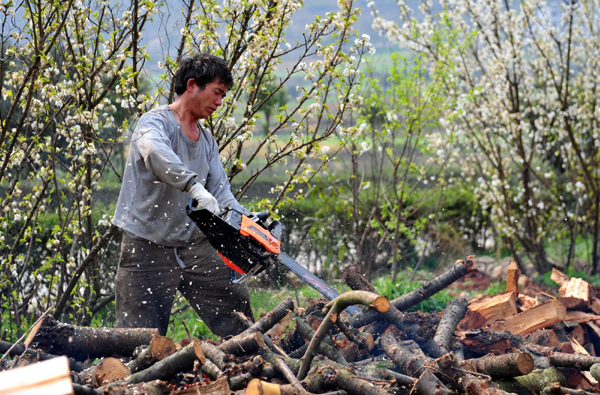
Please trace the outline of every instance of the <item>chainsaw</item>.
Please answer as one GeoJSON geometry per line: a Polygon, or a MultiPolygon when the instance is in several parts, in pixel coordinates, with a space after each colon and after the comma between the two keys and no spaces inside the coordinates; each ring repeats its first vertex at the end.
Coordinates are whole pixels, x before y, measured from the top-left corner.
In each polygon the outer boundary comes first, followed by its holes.
{"type": "MultiPolygon", "coordinates": [[[[272,221],[267,227],[268,212],[247,215],[233,208],[227,208],[220,215],[216,215],[206,209],[197,209],[195,200],[191,199],[185,211],[205,235],[212,246],[231,270],[233,283],[243,283],[251,276],[261,273],[271,264],[278,263],[286,267],[308,284],[330,300],[334,299],[340,294],[325,282],[305,268],[285,253],[280,250],[280,243],[282,227],[280,221],[272,221]],[[235,273],[239,273],[242,277],[238,277],[235,273]]],[[[355,306],[350,306],[346,310],[352,315],[361,311],[355,306]]]]}

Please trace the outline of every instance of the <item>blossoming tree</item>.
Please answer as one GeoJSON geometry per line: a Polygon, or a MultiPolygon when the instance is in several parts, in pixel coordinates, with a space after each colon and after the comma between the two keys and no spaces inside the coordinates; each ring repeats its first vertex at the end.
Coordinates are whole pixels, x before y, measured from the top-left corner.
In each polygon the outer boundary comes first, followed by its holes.
{"type": "Polygon", "coordinates": [[[600,257],[599,245],[600,241],[600,138],[598,133],[599,67],[600,38],[598,27],[600,4],[597,0],[572,0],[561,2],[561,20],[552,20],[545,1],[537,0],[521,2],[449,0],[441,0],[442,12],[434,12],[432,2],[423,0],[418,10],[411,9],[404,0],[399,0],[401,21],[388,20],[377,12],[373,3],[374,26],[391,40],[427,55],[433,68],[441,61],[453,64],[452,80],[456,82],[444,92],[457,103],[446,119],[446,127],[456,129],[461,146],[455,159],[464,167],[463,176],[471,182],[483,208],[489,211],[489,223],[504,240],[521,264],[521,252],[529,257],[540,273],[550,269],[545,243],[552,240],[565,241],[569,249],[568,259],[572,258],[577,235],[582,234],[591,240],[592,271],[596,271],[600,257]]]}
{"type": "Polygon", "coordinates": [[[169,12],[162,3],[146,0],[123,2],[27,0],[0,4],[0,85],[2,97],[0,104],[0,209],[0,316],[1,338],[21,334],[29,310],[33,315],[54,306],[54,316],[85,324],[114,298],[112,280],[118,258],[116,228],[110,224],[111,208],[101,197],[105,184],[120,180],[122,169],[118,160],[123,141],[136,117],[162,100],[174,100],[171,78],[180,56],[206,50],[226,58],[237,80],[221,110],[206,122],[220,146],[222,158],[230,177],[244,180],[237,194],[242,200],[250,185],[266,170],[288,162],[287,172],[272,201],[264,200],[258,205],[276,212],[279,205],[302,196],[301,190],[331,157],[320,154],[320,144],[338,132],[347,135],[357,132],[344,126],[349,113],[363,101],[356,92],[355,71],[364,55],[373,49],[370,43],[356,34],[354,27],[358,11],[350,0],[339,2],[339,7],[307,24],[300,39],[288,43],[285,33],[301,3],[292,1],[253,0],[249,1],[183,1],[180,20],[181,40],[163,59],[150,59],[142,40],[150,19],[164,16],[169,12]],[[276,121],[264,135],[252,134],[262,107],[291,80],[298,81],[296,103],[276,109],[276,121]],[[157,85],[144,83],[148,64],[160,62],[165,71],[157,85]]]}

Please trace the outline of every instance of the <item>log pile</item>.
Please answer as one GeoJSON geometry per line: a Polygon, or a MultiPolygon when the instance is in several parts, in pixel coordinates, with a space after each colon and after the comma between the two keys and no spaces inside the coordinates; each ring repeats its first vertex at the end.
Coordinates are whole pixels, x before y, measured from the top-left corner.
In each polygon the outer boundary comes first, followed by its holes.
{"type": "Polygon", "coordinates": [[[247,328],[242,334],[216,342],[193,339],[178,344],[150,329],[98,329],[74,327],[45,318],[29,347],[0,342],[0,350],[14,358],[0,360],[0,393],[89,394],[328,394],[420,394],[433,395],[456,394],[599,394],[600,357],[595,355],[600,344],[600,302],[589,282],[555,271],[551,277],[560,285],[558,294],[525,295],[519,287],[519,271],[515,264],[508,267],[506,291],[495,295],[478,297],[468,302],[459,298],[452,300],[441,314],[407,313],[407,310],[475,270],[473,257],[468,257],[417,290],[390,301],[380,294],[352,267],[344,275],[344,280],[352,290],[327,303],[318,303],[305,309],[297,308],[290,297],[255,323],[238,314],[231,319],[246,321],[247,328]],[[29,375],[38,375],[37,392],[29,392],[31,380],[22,380],[29,375]],[[362,306],[362,312],[350,317],[344,309],[350,305],[362,306]]]}

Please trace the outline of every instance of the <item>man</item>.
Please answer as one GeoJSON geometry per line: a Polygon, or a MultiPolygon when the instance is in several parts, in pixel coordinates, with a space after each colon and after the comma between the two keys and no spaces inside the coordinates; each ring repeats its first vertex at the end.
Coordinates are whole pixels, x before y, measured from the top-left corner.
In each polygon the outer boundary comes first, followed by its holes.
{"type": "Polygon", "coordinates": [[[155,108],[141,117],[131,138],[131,146],[113,222],[123,230],[120,262],[116,277],[116,313],[118,327],[147,327],[158,328],[162,335],[166,334],[172,305],[177,289],[183,295],[212,332],[220,336],[237,334],[245,328],[230,316],[233,311],[239,311],[252,318],[248,288],[241,284],[232,284],[229,280],[229,269],[186,214],[185,209],[190,197],[198,200],[198,208],[207,208],[215,214],[230,206],[242,209],[231,192],[227,176],[220,160],[218,146],[212,135],[199,124],[199,120],[208,118],[221,104],[228,90],[233,84],[232,75],[223,59],[207,54],[182,59],[178,66],[174,79],[177,98],[174,103],[155,108]]]}

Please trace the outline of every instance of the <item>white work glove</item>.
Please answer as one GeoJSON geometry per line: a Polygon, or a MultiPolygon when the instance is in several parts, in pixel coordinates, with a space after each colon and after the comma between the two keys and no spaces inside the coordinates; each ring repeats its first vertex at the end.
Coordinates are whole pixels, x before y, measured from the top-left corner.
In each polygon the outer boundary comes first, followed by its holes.
{"type": "Polygon", "coordinates": [[[216,215],[219,215],[221,211],[218,202],[215,197],[206,190],[201,184],[196,182],[189,188],[187,192],[191,197],[197,201],[196,209],[207,209],[216,215]]]}

